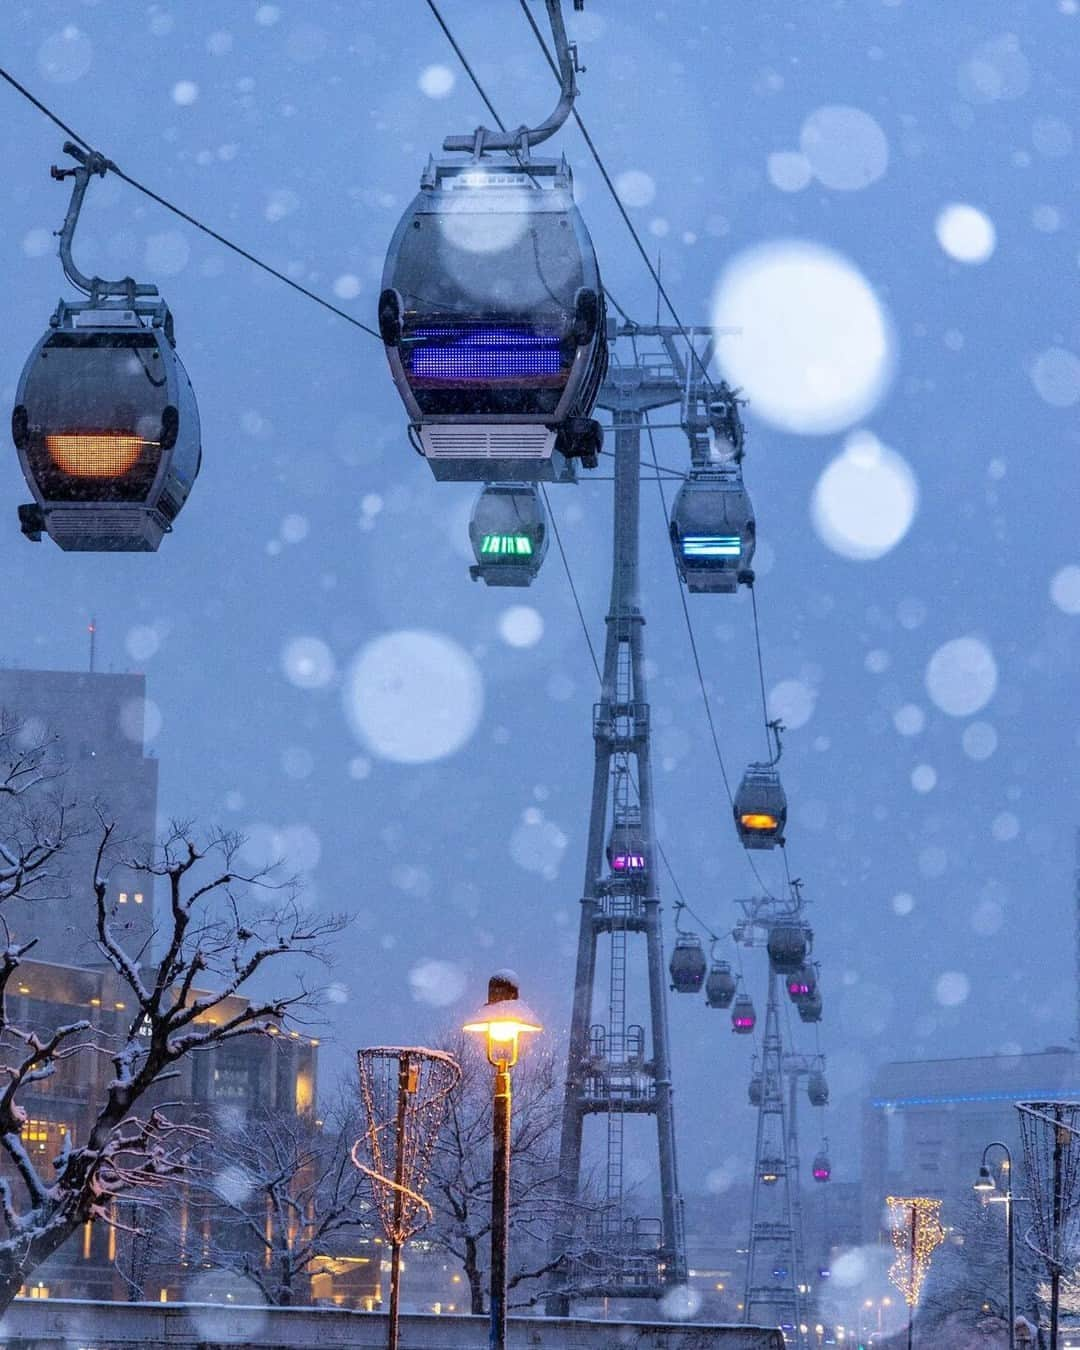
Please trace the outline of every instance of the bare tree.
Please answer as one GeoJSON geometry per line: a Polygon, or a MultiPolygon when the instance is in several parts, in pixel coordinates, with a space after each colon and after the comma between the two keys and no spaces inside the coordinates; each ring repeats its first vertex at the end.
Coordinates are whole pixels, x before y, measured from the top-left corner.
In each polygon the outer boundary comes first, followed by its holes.
{"type": "Polygon", "coordinates": [[[283,1306],[308,1301],[308,1290],[302,1288],[317,1255],[343,1255],[350,1239],[371,1231],[366,1179],[351,1162],[350,1147],[360,1128],[343,1110],[323,1124],[311,1114],[265,1109],[250,1113],[226,1112],[214,1132],[212,1149],[202,1150],[201,1166],[189,1191],[193,1208],[201,1207],[211,1220],[210,1261],[217,1266],[243,1273],[258,1284],[269,1304],[283,1306]]]}
{"type": "Polygon", "coordinates": [[[265,966],[291,956],[325,959],[327,939],[342,928],[341,918],[316,919],[303,912],[292,884],[275,882],[269,870],[247,873],[237,868],[241,837],[217,832],[199,844],[187,825],[176,825],[149,859],[124,861],[126,866],[145,877],[149,891],[158,880],[167,894],[156,942],[160,955],[126,949],[108,892],[107,875],[116,826],[102,820],[94,874],[86,902],[96,921],[96,947],[125,995],[118,1003],[132,1011],[121,1035],[109,1035],[84,1018],[47,1028],[19,1025],[9,1013],[13,979],[32,942],[7,944],[0,954],[0,1150],[16,1177],[0,1176],[0,1311],[7,1306],[30,1274],[84,1223],[114,1221],[113,1201],[128,1195],[151,1195],[188,1170],[199,1131],[152,1102],[157,1085],[175,1075],[179,1063],[194,1052],[243,1036],[279,1032],[283,1019],[310,998],[298,972],[293,993],[248,999],[247,988],[265,966]],[[21,1132],[29,1116],[21,1100],[74,1057],[105,1057],[112,1067],[92,1104],[85,1139],[66,1138],[47,1175],[25,1146],[21,1132]]]}
{"type": "MultiPolygon", "coordinates": [[[[921,1318],[927,1327],[947,1328],[955,1336],[961,1327],[973,1334],[1007,1336],[1008,1295],[1005,1203],[987,1203],[972,1194],[950,1204],[951,1225],[948,1239],[932,1266],[921,1304],[921,1318]]],[[[1038,1270],[1034,1255],[1021,1239],[1027,1225],[1025,1201],[1014,1199],[1016,1236],[1016,1310],[1038,1320],[1038,1270]]]]}
{"type": "Polygon", "coordinates": [[[63,796],[63,771],[56,740],[34,722],[26,721],[0,708],[0,903],[13,899],[31,900],[59,893],[62,882],[51,865],[75,831],[72,808],[63,796]]]}
{"type": "MultiPolygon", "coordinates": [[[[471,1313],[484,1313],[485,1274],[490,1258],[492,1100],[491,1069],[474,1039],[461,1037],[443,1047],[456,1057],[462,1068],[462,1080],[451,1097],[447,1119],[436,1146],[427,1196],[434,1209],[432,1224],[425,1234],[459,1260],[469,1291],[471,1313]]],[[[531,1046],[514,1071],[511,1131],[511,1171],[510,1216],[512,1237],[508,1278],[511,1306],[532,1306],[545,1296],[539,1282],[557,1267],[549,1258],[550,1239],[564,1203],[559,1196],[559,1135],[562,1106],[562,1092],[553,1055],[531,1046]]]]}

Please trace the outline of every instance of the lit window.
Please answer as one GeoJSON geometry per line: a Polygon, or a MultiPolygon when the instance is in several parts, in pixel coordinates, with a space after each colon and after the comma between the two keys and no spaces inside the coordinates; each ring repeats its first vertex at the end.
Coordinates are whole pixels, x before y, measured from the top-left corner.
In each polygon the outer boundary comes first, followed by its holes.
{"type": "Polygon", "coordinates": [[[120,892],[118,898],[120,904],[126,904],[128,901],[128,896],[126,892],[120,892]]]}
{"type": "Polygon", "coordinates": [[[134,893],[134,902],[137,904],[142,904],[144,899],[143,893],[134,893]]]}

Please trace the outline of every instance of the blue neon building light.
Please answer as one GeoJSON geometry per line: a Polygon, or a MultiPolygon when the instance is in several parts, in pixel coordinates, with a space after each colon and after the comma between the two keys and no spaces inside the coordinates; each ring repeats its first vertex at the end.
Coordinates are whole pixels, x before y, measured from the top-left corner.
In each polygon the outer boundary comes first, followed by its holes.
{"type": "Polygon", "coordinates": [[[878,1109],[895,1109],[907,1107],[947,1105],[973,1102],[1057,1100],[1069,1099],[1080,1100],[1080,1090],[1064,1090],[1060,1088],[1037,1090],[1025,1088],[1009,1091],[973,1093],[969,1094],[888,1098],[876,1098],[871,1100],[871,1107],[878,1109]]]}
{"type": "Polygon", "coordinates": [[[684,559],[708,559],[726,557],[740,558],[742,549],[740,535],[685,535],[681,540],[684,559]]]}
{"type": "Polygon", "coordinates": [[[409,353],[409,372],[418,379],[475,383],[489,381],[559,376],[563,366],[560,338],[557,333],[508,327],[432,325],[417,327],[410,336],[414,344],[409,353]]]}

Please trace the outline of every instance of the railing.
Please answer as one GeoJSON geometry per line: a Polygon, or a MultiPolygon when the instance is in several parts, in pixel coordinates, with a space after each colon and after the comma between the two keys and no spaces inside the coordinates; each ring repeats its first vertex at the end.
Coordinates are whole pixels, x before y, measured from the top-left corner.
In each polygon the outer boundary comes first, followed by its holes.
{"type": "MultiPolygon", "coordinates": [[[[382,1350],[386,1343],[385,1315],[338,1309],[269,1308],[214,1304],[134,1304],[52,1299],[18,1299],[4,1312],[0,1350],[166,1350],[198,1350],[209,1345],[242,1345],[254,1350],[307,1350],[315,1344],[322,1350],[382,1350]]],[[[651,1350],[784,1350],[781,1332],[762,1328],[735,1326],[510,1317],[508,1328],[510,1350],[620,1350],[628,1344],[649,1346],[651,1350]]],[[[400,1340],[407,1350],[477,1350],[488,1343],[488,1319],[474,1316],[403,1315],[400,1340]]]]}

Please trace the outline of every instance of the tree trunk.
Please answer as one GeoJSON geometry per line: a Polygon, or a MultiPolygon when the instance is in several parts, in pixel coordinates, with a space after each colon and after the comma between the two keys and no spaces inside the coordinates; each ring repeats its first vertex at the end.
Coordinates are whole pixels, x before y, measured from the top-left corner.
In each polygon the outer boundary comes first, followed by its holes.
{"type": "Polygon", "coordinates": [[[71,1237],[81,1224],[81,1219],[65,1214],[61,1221],[50,1215],[49,1225],[32,1237],[23,1252],[23,1259],[17,1263],[9,1253],[0,1270],[0,1315],[4,1312],[17,1295],[28,1275],[71,1237]]]}
{"type": "Polygon", "coordinates": [[[283,1253],[280,1258],[280,1271],[278,1297],[278,1306],[288,1307],[292,1305],[293,1299],[291,1262],[288,1253],[283,1253]]]}
{"type": "Polygon", "coordinates": [[[475,1315],[483,1315],[485,1311],[482,1276],[478,1261],[477,1241],[472,1236],[465,1236],[465,1252],[463,1264],[470,1291],[470,1312],[475,1315]]]}

